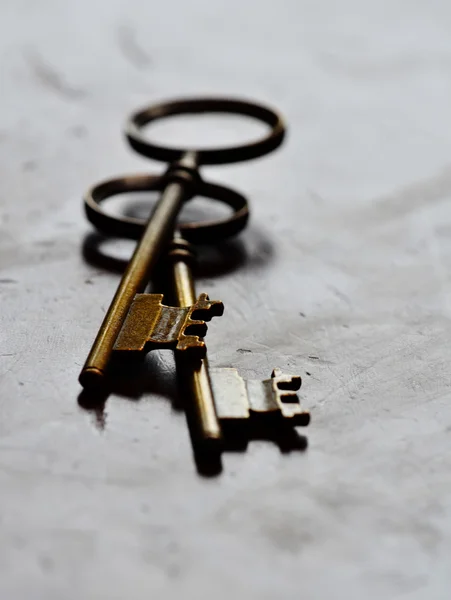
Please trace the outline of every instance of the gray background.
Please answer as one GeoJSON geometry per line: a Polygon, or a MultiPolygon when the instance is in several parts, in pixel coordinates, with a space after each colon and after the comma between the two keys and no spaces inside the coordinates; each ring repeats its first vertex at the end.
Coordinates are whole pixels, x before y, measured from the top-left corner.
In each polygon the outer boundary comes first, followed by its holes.
{"type": "MultiPolygon", "coordinates": [[[[451,138],[449,116],[451,93],[451,9],[448,1],[312,0],[270,1],[2,0],[0,8],[0,196],[1,202],[0,597],[6,599],[242,598],[257,599],[449,599],[451,592],[451,429],[450,386],[451,138]],[[210,361],[215,366],[237,366],[245,376],[267,377],[274,365],[304,376],[302,400],[312,413],[308,451],[283,455],[270,443],[254,442],[245,454],[226,454],[222,476],[206,479],[196,473],[184,414],[173,409],[166,393],[148,393],[137,402],[116,396],[107,401],[103,424],[77,404],[77,376],[119,277],[84,263],[80,248],[90,228],[81,211],[81,193],[96,180],[124,173],[163,168],[132,154],[121,139],[121,125],[129,111],[151,101],[201,93],[242,95],[278,106],[289,123],[289,139],[280,151],[257,162],[204,170],[209,179],[229,184],[247,194],[253,206],[252,224],[242,239],[247,259],[238,271],[206,279],[198,286],[226,303],[226,316],[210,326],[210,361]]],[[[242,134],[239,121],[203,129],[205,140],[242,134]]],[[[170,377],[171,355],[152,359],[170,377]]]]}

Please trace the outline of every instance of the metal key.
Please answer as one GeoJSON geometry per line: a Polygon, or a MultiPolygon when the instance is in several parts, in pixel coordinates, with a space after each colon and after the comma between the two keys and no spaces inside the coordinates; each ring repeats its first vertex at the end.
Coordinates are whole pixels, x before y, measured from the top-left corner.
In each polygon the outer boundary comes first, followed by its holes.
{"type": "Polygon", "coordinates": [[[184,202],[196,195],[216,198],[232,205],[236,211],[234,217],[224,222],[210,223],[208,228],[197,226],[186,227],[184,231],[201,241],[211,241],[220,234],[224,237],[236,233],[247,221],[247,205],[243,206],[242,196],[226,188],[203,182],[199,173],[199,165],[237,162],[262,156],[278,147],[284,138],[285,127],[281,117],[271,109],[250,102],[230,99],[189,99],[155,105],[134,114],[127,123],[126,134],[132,147],[139,153],[151,158],[171,162],[168,171],[162,177],[144,176],[131,176],[105,182],[97,186],[87,194],[85,202],[88,217],[98,229],[108,234],[140,239],[108,310],[80,375],[79,380],[83,387],[96,387],[104,383],[110,358],[125,321],[137,294],[143,291],[149,281],[153,269],[162,251],[172,236],[177,216],[184,202]],[[262,121],[270,126],[270,132],[260,140],[239,146],[209,149],[168,148],[151,143],[142,136],[141,128],[150,122],[170,115],[200,113],[233,113],[250,116],[262,121]],[[121,192],[155,190],[163,192],[151,216],[144,226],[141,221],[124,217],[120,219],[112,218],[103,213],[98,204],[110,196],[121,192]]]}
{"type": "MultiPolygon", "coordinates": [[[[232,368],[219,368],[210,369],[207,356],[195,363],[186,361],[179,353],[177,357],[177,366],[181,372],[184,385],[189,391],[193,401],[197,427],[197,437],[209,450],[214,445],[218,450],[222,437],[221,422],[228,424],[260,419],[269,419],[273,428],[283,423],[293,426],[307,426],[310,421],[310,413],[302,409],[297,392],[301,386],[301,377],[285,374],[279,369],[274,369],[270,379],[263,381],[250,380],[246,381],[239,375],[237,370],[232,368]]],[[[193,247],[179,234],[174,237],[168,257],[171,263],[173,295],[176,304],[180,307],[191,305],[196,297],[192,268],[194,258],[193,247]]]]}

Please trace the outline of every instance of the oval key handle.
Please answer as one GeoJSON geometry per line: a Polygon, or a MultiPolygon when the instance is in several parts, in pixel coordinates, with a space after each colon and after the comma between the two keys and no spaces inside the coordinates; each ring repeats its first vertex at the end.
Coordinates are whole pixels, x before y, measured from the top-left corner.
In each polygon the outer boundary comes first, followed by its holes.
{"type": "MultiPolygon", "coordinates": [[[[168,176],[142,175],[134,175],[108,180],[95,186],[88,191],[84,199],[87,218],[102,234],[131,239],[139,240],[144,232],[148,221],[143,219],[125,216],[113,216],[103,211],[101,204],[109,198],[122,193],[153,191],[163,191],[168,183],[168,176]]],[[[246,226],[249,216],[249,209],[247,200],[243,195],[229,188],[200,181],[193,188],[193,196],[201,196],[218,201],[232,208],[232,214],[223,218],[200,222],[179,223],[177,227],[185,239],[196,244],[211,244],[237,234],[246,226]]]]}
{"type": "Polygon", "coordinates": [[[126,125],[125,135],[133,149],[144,156],[160,161],[171,162],[179,160],[188,152],[197,154],[197,165],[233,163],[257,158],[273,151],[282,143],[285,133],[285,125],[282,116],[271,108],[249,101],[227,98],[196,98],[170,101],[152,105],[133,114],[129,119],[126,125]],[[148,140],[142,133],[142,128],[152,122],[170,116],[192,114],[206,114],[209,113],[220,113],[240,115],[251,117],[263,122],[269,126],[270,130],[267,135],[255,141],[240,145],[208,149],[186,148],[173,148],[159,145],[148,140]]]}

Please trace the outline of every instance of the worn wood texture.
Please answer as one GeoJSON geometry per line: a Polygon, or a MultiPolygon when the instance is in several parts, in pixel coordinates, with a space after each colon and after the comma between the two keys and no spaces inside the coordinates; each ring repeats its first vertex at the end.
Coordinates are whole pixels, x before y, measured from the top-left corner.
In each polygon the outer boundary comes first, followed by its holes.
{"type": "MultiPolygon", "coordinates": [[[[5,0],[0,4],[0,199],[1,203],[0,598],[9,599],[76,600],[167,598],[328,599],[449,599],[451,592],[451,409],[450,396],[451,134],[448,120],[451,91],[451,8],[448,1],[327,0],[245,1],[5,0]],[[246,376],[267,378],[274,366],[304,376],[303,403],[312,412],[308,451],[284,455],[265,441],[252,443],[247,453],[226,454],[223,473],[215,478],[202,478],[195,469],[185,418],[171,403],[173,363],[169,352],[148,359],[163,374],[139,400],[113,396],[99,415],[79,407],[77,376],[119,276],[84,262],[80,248],[90,229],[81,212],[81,195],[89,185],[107,176],[160,168],[130,153],[120,136],[125,114],[150,101],[199,92],[241,95],[274,104],[285,114],[290,127],[287,143],[274,155],[253,163],[205,170],[205,175],[246,192],[253,206],[252,224],[228,257],[240,263],[237,271],[207,272],[198,288],[225,302],[226,316],[211,325],[209,341],[211,366],[235,366],[246,376]]],[[[206,139],[241,134],[238,120],[227,127],[206,129],[206,139]]],[[[122,257],[131,248],[121,244],[122,257]]]]}

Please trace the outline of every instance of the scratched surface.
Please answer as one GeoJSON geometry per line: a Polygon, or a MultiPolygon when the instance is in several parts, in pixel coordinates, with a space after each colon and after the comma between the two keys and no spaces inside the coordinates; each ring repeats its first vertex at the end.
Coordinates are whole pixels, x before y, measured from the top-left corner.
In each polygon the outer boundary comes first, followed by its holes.
{"type": "MultiPolygon", "coordinates": [[[[150,2],[142,0],[4,0],[0,5],[0,203],[1,207],[0,592],[1,599],[75,600],[167,598],[330,599],[448,599],[451,594],[451,301],[451,133],[448,116],[451,93],[451,5],[444,1],[323,0],[150,2]],[[119,276],[84,262],[80,248],[90,229],[81,212],[81,193],[97,180],[123,173],[163,168],[133,155],[121,140],[121,126],[128,111],[154,100],[199,92],[243,95],[279,106],[290,126],[288,142],[274,155],[253,163],[205,170],[208,179],[228,184],[248,195],[254,209],[250,228],[229,253],[238,270],[207,268],[197,289],[225,301],[226,316],[210,325],[209,353],[212,366],[234,366],[247,377],[267,378],[274,366],[303,375],[303,402],[312,412],[308,451],[283,455],[271,444],[255,441],[246,453],[226,454],[222,475],[205,479],[196,472],[184,416],[172,403],[172,365],[170,352],[148,358],[161,375],[138,400],[110,397],[102,415],[79,407],[77,376],[119,276]]],[[[241,134],[238,120],[202,130],[206,141],[241,134]]],[[[104,250],[126,256],[131,246],[109,244],[104,250]]],[[[175,126],[166,131],[171,140],[178,134],[175,126]]],[[[193,123],[184,133],[197,133],[193,123]]]]}

